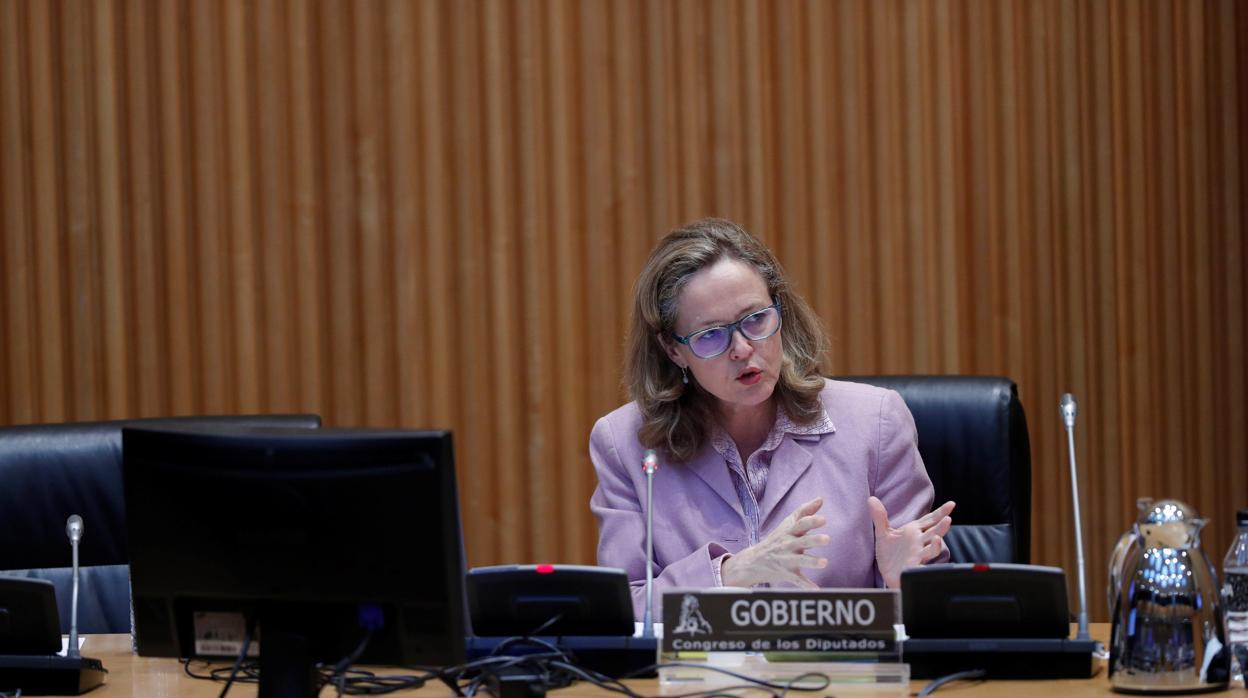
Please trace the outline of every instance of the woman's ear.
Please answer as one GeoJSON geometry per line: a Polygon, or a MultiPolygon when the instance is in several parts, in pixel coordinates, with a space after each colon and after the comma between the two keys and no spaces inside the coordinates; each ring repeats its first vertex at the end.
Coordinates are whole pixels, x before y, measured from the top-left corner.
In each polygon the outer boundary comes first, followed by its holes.
{"type": "Polygon", "coordinates": [[[682,368],[686,367],[686,363],[679,351],[676,343],[659,331],[655,336],[657,340],[663,348],[666,354],[677,366],[682,368]]]}

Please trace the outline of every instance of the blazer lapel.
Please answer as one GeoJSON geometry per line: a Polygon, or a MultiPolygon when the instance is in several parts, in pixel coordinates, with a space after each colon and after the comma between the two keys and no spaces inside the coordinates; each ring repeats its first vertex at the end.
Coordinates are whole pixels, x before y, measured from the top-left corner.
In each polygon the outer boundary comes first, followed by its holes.
{"type": "MultiPolygon", "coordinates": [[[[760,524],[765,530],[773,513],[781,517],[789,515],[790,510],[776,511],[776,507],[795,486],[800,478],[811,466],[813,459],[812,452],[790,435],[783,439],[773,455],[763,498],[759,505],[760,511],[760,524]]],[[[802,500],[815,496],[818,493],[810,492],[810,497],[803,496],[793,501],[793,507],[802,500]]]]}
{"type": "Polygon", "coordinates": [[[737,491],[732,481],[727,465],[719,454],[708,442],[696,457],[687,464],[688,469],[697,474],[705,483],[740,515],[745,517],[737,491]]]}

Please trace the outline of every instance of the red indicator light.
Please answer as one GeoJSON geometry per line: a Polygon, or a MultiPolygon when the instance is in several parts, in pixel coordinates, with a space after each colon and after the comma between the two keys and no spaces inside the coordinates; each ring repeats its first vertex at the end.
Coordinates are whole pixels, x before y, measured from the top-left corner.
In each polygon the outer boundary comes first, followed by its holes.
{"type": "Polygon", "coordinates": [[[987,571],[991,568],[988,564],[982,563],[977,563],[973,565],[972,570],[975,572],[980,572],[987,571]]]}
{"type": "Polygon", "coordinates": [[[540,564],[536,566],[536,572],[539,574],[551,574],[555,572],[553,564],[540,564]]]}

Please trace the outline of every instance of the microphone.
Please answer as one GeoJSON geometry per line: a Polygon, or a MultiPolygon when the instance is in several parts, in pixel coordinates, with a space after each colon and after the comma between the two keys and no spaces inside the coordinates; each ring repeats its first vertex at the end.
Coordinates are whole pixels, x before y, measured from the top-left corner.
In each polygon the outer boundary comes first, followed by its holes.
{"type": "Polygon", "coordinates": [[[79,578],[79,545],[83,532],[83,520],[77,513],[67,518],[66,531],[70,541],[72,552],[72,585],[71,608],[71,622],[66,657],[79,657],[78,618],[79,578]]]}
{"type": "Polygon", "coordinates": [[[1073,430],[1077,411],[1076,403],[1071,393],[1064,393],[1061,399],[1061,412],[1065,425],[1068,430],[1073,430]]]}
{"type": "MultiPolygon", "coordinates": [[[[10,643],[0,650],[0,689],[20,685],[19,694],[25,692],[31,695],[78,695],[87,692],[103,683],[108,672],[100,660],[82,656],[80,652],[77,615],[79,590],[79,562],[78,547],[83,531],[83,518],[77,514],[69,516],[65,528],[72,547],[72,595],[69,639],[63,657],[59,651],[51,654],[41,653],[53,647],[59,647],[59,622],[54,601],[51,616],[37,611],[32,618],[40,623],[49,622],[57,631],[51,643],[40,641],[37,648],[32,647],[23,652],[27,639],[21,632],[12,637],[21,637],[16,648],[10,643]]],[[[52,583],[45,580],[15,580],[29,583],[49,594],[53,594],[52,583]]],[[[0,690],[0,698],[5,694],[0,690]]]]}
{"type": "Polygon", "coordinates": [[[652,449],[647,449],[644,454],[642,467],[647,479],[646,526],[646,561],[645,606],[643,620],[643,637],[654,637],[653,620],[653,481],[654,475],[658,468],[658,461],[656,452],[652,449]]]}
{"type": "Polygon", "coordinates": [[[1077,468],[1074,441],[1074,428],[1077,411],[1076,403],[1071,392],[1062,395],[1060,408],[1068,438],[1068,458],[1070,467],[1077,554],[1079,600],[1080,605],[1077,640],[1089,640],[1087,603],[1086,598],[1086,578],[1080,508],[1077,479],[1077,468]]]}

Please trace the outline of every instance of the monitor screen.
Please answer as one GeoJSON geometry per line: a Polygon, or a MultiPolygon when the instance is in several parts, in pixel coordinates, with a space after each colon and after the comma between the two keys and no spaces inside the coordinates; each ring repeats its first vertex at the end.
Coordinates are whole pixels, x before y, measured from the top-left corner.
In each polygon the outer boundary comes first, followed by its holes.
{"type": "Polygon", "coordinates": [[[282,652],[333,665],[367,642],[358,664],[454,665],[463,662],[465,629],[464,563],[451,437],[449,432],[250,429],[245,431],[123,430],[123,463],[137,651],[142,656],[189,657],[231,657],[240,653],[244,631],[255,627],[250,654],[259,654],[263,681],[267,634],[274,657],[281,637],[282,652]]]}

